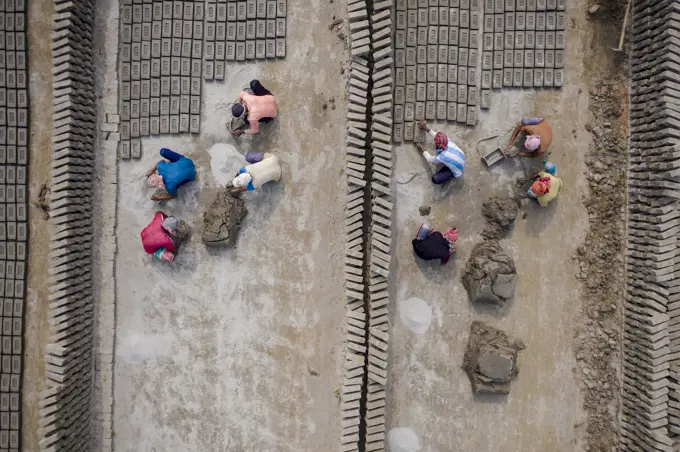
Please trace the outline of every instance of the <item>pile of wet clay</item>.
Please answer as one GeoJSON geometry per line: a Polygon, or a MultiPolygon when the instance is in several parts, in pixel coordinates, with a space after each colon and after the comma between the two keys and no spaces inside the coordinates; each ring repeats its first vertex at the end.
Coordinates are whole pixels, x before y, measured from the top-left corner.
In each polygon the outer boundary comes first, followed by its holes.
{"type": "Polygon", "coordinates": [[[234,246],[242,223],[248,212],[244,202],[238,195],[232,195],[227,189],[218,193],[210,207],[204,214],[204,228],[202,236],[203,242],[208,246],[234,246]]]}
{"type": "Polygon", "coordinates": [[[468,373],[474,394],[508,394],[510,390],[510,382],[519,372],[517,365],[518,352],[527,347],[520,341],[511,341],[507,334],[482,322],[474,321],[471,327],[471,333],[464,359],[463,369],[468,373]]]}
{"type": "Polygon", "coordinates": [[[519,204],[516,199],[508,198],[498,198],[494,197],[485,202],[482,206],[482,215],[487,219],[487,227],[482,231],[482,235],[486,238],[491,239],[499,239],[505,236],[513,227],[518,212],[519,204]]]}
{"type": "Polygon", "coordinates": [[[514,295],[517,279],[517,273],[513,259],[505,253],[497,241],[493,240],[485,240],[474,247],[466,265],[465,271],[462,277],[462,282],[467,291],[472,302],[491,303],[502,307],[514,295]]]}

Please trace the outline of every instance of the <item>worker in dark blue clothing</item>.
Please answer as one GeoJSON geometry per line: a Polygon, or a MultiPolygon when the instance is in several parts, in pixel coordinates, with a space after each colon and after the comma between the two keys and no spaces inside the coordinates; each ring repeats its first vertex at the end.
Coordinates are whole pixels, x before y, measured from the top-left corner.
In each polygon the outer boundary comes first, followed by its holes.
{"type": "Polygon", "coordinates": [[[148,186],[157,190],[151,198],[152,200],[159,201],[172,199],[176,197],[178,188],[182,185],[195,179],[196,175],[195,165],[192,160],[167,148],[162,148],[159,154],[170,162],[160,161],[150,170],[146,173],[148,186]]]}

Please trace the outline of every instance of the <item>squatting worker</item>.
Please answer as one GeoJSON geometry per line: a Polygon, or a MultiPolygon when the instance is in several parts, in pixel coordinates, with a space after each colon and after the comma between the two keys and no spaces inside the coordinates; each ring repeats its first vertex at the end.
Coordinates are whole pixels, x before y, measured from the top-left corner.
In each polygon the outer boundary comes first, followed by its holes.
{"type": "Polygon", "coordinates": [[[425,260],[429,260],[440,259],[442,265],[446,264],[451,256],[456,250],[455,244],[458,239],[458,229],[452,228],[443,233],[437,231],[432,232],[430,226],[424,223],[420,227],[416,236],[412,242],[413,250],[418,257],[425,260]]]}
{"type": "Polygon", "coordinates": [[[527,194],[534,199],[543,207],[547,207],[549,203],[557,197],[562,188],[562,181],[558,178],[556,174],[552,174],[543,170],[536,176],[536,180],[532,184],[527,194]]]}
{"type": "Polygon", "coordinates": [[[249,126],[247,129],[233,131],[234,135],[249,134],[255,134],[259,132],[259,122],[267,123],[273,120],[277,115],[277,103],[272,93],[261,85],[258,80],[254,80],[250,82],[251,93],[244,91],[241,92],[236,102],[232,107],[232,115],[237,118],[243,117],[245,124],[249,126]]]}
{"type": "Polygon", "coordinates": [[[160,260],[168,262],[173,261],[178,250],[188,231],[184,231],[185,227],[180,228],[180,222],[174,217],[159,211],[155,214],[151,223],[144,228],[140,235],[144,249],[147,253],[153,255],[160,260]]]}
{"type": "Polygon", "coordinates": [[[240,168],[232,183],[231,193],[237,193],[247,191],[253,191],[259,188],[267,182],[280,180],[281,172],[281,167],[278,158],[271,153],[248,152],[246,159],[251,164],[240,168]]]}
{"type": "Polygon", "coordinates": [[[458,178],[462,175],[465,164],[465,155],[461,149],[443,133],[434,131],[426,126],[425,122],[421,120],[417,125],[422,129],[426,131],[432,138],[433,136],[437,154],[433,157],[430,153],[426,151],[422,144],[418,143],[417,145],[422,154],[428,162],[436,166],[441,164],[441,168],[431,177],[434,184],[442,184],[454,178],[458,178]]]}
{"type": "Polygon", "coordinates": [[[552,131],[550,126],[543,118],[524,118],[520,121],[518,121],[511,137],[509,143],[504,152],[507,153],[513,145],[519,147],[523,144],[516,142],[520,133],[524,133],[526,135],[523,146],[525,150],[518,153],[519,156],[532,157],[538,156],[546,152],[552,141],[552,131]]]}
{"type": "Polygon", "coordinates": [[[167,148],[162,148],[159,154],[170,162],[160,161],[151,169],[146,173],[148,187],[157,189],[150,199],[158,201],[172,199],[177,196],[177,191],[180,186],[195,179],[196,175],[195,165],[192,160],[167,148]]]}

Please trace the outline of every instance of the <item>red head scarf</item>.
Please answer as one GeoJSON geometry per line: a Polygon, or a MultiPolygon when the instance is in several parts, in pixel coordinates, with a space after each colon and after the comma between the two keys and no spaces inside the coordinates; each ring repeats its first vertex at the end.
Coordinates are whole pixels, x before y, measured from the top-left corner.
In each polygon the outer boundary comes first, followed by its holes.
{"type": "Polygon", "coordinates": [[[549,192],[551,183],[549,178],[540,178],[533,183],[531,187],[532,192],[539,196],[547,194],[549,192]]]}
{"type": "Polygon", "coordinates": [[[437,149],[446,149],[446,148],[448,144],[448,137],[443,133],[439,132],[435,134],[434,141],[434,142],[437,149]]]}

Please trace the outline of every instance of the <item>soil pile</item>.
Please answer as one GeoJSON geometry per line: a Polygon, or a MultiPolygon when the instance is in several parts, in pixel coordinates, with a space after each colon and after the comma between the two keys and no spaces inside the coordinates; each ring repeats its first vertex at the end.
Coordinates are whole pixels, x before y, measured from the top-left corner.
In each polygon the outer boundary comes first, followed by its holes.
{"type": "Polygon", "coordinates": [[[479,302],[496,304],[502,307],[514,294],[517,278],[517,273],[513,259],[505,253],[497,241],[493,240],[488,240],[477,244],[472,251],[462,278],[462,282],[468,293],[472,302],[479,302]]]}
{"type": "Polygon", "coordinates": [[[491,198],[482,205],[482,215],[487,219],[487,225],[486,229],[482,231],[482,235],[486,238],[491,239],[499,239],[505,236],[512,228],[518,213],[519,204],[516,199],[506,198],[491,198]]]}
{"type": "Polygon", "coordinates": [[[510,390],[510,382],[519,372],[517,365],[518,352],[527,347],[520,341],[511,341],[505,333],[481,322],[476,321],[472,323],[470,337],[464,359],[463,367],[468,374],[475,394],[508,394],[510,390]]]}
{"type": "Polygon", "coordinates": [[[227,190],[218,193],[207,212],[204,213],[204,230],[202,236],[203,242],[208,246],[234,246],[242,223],[248,212],[244,202],[238,195],[233,195],[227,190]]]}

